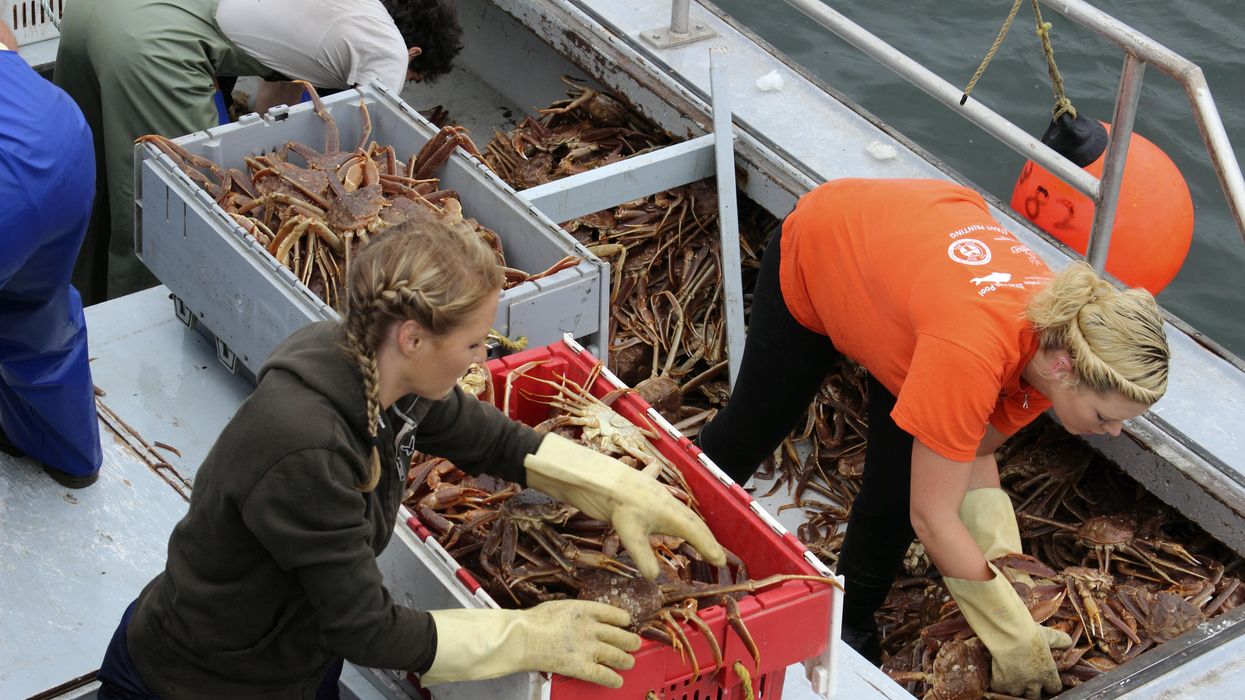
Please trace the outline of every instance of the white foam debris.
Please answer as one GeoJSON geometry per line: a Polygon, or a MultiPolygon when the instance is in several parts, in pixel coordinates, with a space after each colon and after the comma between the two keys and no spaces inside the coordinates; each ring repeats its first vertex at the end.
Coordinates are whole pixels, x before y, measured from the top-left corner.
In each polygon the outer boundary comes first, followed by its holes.
{"type": "Polygon", "coordinates": [[[757,79],[756,86],[759,90],[767,92],[772,91],[778,91],[782,89],[784,85],[783,79],[776,68],[757,79]]]}
{"type": "Polygon", "coordinates": [[[866,150],[875,158],[881,160],[887,160],[896,158],[898,154],[896,148],[892,145],[876,141],[868,145],[866,150]]]}

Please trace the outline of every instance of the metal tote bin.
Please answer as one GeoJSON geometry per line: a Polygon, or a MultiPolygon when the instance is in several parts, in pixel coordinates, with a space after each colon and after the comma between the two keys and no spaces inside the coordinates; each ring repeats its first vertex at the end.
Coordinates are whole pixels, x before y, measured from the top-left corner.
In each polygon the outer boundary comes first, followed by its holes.
{"type": "MultiPolygon", "coordinates": [[[[841,615],[841,592],[822,583],[789,581],[750,595],[739,601],[741,616],[762,652],[759,671],[736,633],[728,628],[724,608],[706,603],[701,616],[716,637],[724,657],[723,667],[709,670],[710,650],[700,632],[683,623],[683,630],[703,668],[699,678],[693,678],[691,668],[672,647],[647,639],[635,654],[636,667],[622,673],[624,686],[615,690],[556,675],[551,678],[539,673],[517,674],[491,680],[440,685],[431,689],[431,696],[443,700],[486,698],[506,699],[645,698],[650,691],[663,698],[738,700],[747,696],[731,662],[739,659],[749,672],[756,697],[781,698],[787,665],[808,660],[817,691],[827,696],[834,690],[835,660],[832,654],[841,615]]],[[[778,573],[832,576],[829,571],[811,552],[636,394],[619,397],[611,406],[633,424],[653,423],[662,435],[652,443],[681,470],[717,539],[742,559],[754,580],[778,573]]],[[[392,542],[378,560],[388,588],[396,600],[427,610],[450,607],[498,607],[477,580],[442,548],[428,529],[404,508],[392,542]]],[[[544,361],[531,374],[548,380],[563,376],[580,383],[587,379],[597,360],[573,340],[565,341],[488,362],[498,404],[503,404],[507,375],[530,360],[544,361]]],[[[530,379],[519,379],[509,397],[510,417],[532,425],[548,417],[548,407],[522,394],[519,389],[545,391],[530,379]]],[[[373,682],[391,688],[398,685],[411,697],[420,697],[417,678],[396,672],[373,671],[373,682]]],[[[589,389],[598,398],[624,385],[606,369],[589,389]]]]}
{"type": "MultiPolygon", "coordinates": [[[[239,363],[253,375],[277,344],[298,328],[311,322],[338,316],[231,219],[165,155],[149,144],[138,144],[135,154],[136,250],[141,261],[173,292],[177,315],[189,325],[205,329],[215,338],[220,359],[233,371],[239,363]]],[[[535,274],[570,254],[582,258],[580,264],[544,278],[503,291],[494,329],[511,337],[525,336],[532,345],[552,344],[567,332],[603,351],[608,315],[608,266],[518,195],[479,161],[459,149],[437,173],[443,187],[457,191],[465,214],[499,234],[508,265],[535,274]]],[[[271,151],[295,140],[320,151],[324,145],[326,126],[307,103],[290,108],[275,108],[263,117],[251,113],[235,123],[177,138],[177,144],[224,167],[245,168],[244,157],[271,151]]],[[[393,146],[402,159],[415,153],[436,133],[436,128],[384,87],[371,85],[335,94],[322,100],[339,127],[342,144],[356,143],[361,135],[360,98],[366,102],[372,123],[372,140],[393,146]]]]}

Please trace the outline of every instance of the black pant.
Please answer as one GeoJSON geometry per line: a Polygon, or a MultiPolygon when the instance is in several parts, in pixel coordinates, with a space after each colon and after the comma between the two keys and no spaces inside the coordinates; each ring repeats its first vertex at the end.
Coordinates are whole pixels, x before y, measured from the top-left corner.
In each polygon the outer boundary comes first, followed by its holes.
{"type": "MultiPolygon", "coordinates": [[[[133,601],[127,608],[108,646],[97,677],[101,684],[96,696],[100,700],[161,700],[145,684],[138,672],[129,654],[127,641],[128,627],[137,601],[133,601]]],[[[343,659],[339,658],[330,664],[316,692],[315,700],[340,700],[339,680],[343,669],[343,659]]]]}
{"type": "MultiPolygon", "coordinates": [[[[737,381],[729,403],[699,434],[698,445],[733,479],[742,485],[800,421],[835,360],[841,356],[829,338],[799,325],[787,308],[779,284],[780,233],[774,233],[764,253],[751,307],[748,333],[737,381]]],[[[836,573],[846,576],[844,623],[863,631],[876,627],[873,618],[897,576],[905,553],[914,537],[909,512],[912,436],[898,427],[890,416],[897,399],[879,382],[869,374],[868,441],[862,487],[854,502],[836,573]]]]}

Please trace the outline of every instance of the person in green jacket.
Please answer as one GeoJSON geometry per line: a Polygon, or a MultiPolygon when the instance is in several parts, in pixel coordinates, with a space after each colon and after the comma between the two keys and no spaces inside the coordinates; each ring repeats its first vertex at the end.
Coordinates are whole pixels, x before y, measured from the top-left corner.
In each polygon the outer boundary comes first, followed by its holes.
{"type": "Polygon", "coordinates": [[[73,281],[88,305],[153,286],[158,282],[135,255],[136,220],[133,163],[134,139],[151,133],[173,138],[219,125],[216,102],[216,77],[257,76],[265,79],[255,104],[258,112],[278,103],[294,104],[303,92],[288,81],[305,80],[322,89],[342,89],[377,81],[396,94],[410,79],[431,80],[449,71],[453,57],[462,49],[461,32],[451,0],[113,0],[69,2],[64,9],[53,80],[77,102],[92,130],[95,142],[97,194],[92,222],[78,256],[73,281]]]}
{"type": "Polygon", "coordinates": [[[641,639],[625,628],[630,616],[616,607],[590,601],[556,600],[525,610],[470,609],[421,611],[396,603],[384,586],[375,558],[391,539],[413,450],[449,459],[468,473],[487,472],[545,492],[594,517],[612,522],[637,569],[652,580],[659,570],[648,537],[658,532],[684,539],[715,565],[725,565],[725,554],[703,522],[653,478],[555,434],[540,434],[459,389],[457,382],[471,364],[486,359],[484,339],[496,315],[503,278],[493,253],[477,236],[445,224],[406,222],[361,248],[350,269],[344,318],[308,325],[283,342],[260,369],[257,387],[221,433],[198,472],[187,513],[171,533],[165,570],[149,583],[123,616],[99,670],[100,698],[334,697],[342,658],[362,666],[420,673],[424,684],[483,679],[525,671],[554,672],[612,687],[622,685],[616,670],[630,668],[641,639]]]}

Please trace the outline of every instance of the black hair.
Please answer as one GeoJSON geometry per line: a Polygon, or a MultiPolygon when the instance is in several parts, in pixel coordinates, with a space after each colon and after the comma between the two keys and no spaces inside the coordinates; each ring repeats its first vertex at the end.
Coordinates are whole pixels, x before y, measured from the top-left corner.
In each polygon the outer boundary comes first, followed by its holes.
{"type": "Polygon", "coordinates": [[[420,55],[410,60],[409,69],[421,74],[423,80],[430,81],[449,72],[454,58],[463,49],[462,30],[457,18],[453,0],[382,0],[383,4],[393,19],[407,47],[418,46],[421,50],[420,55]]]}

